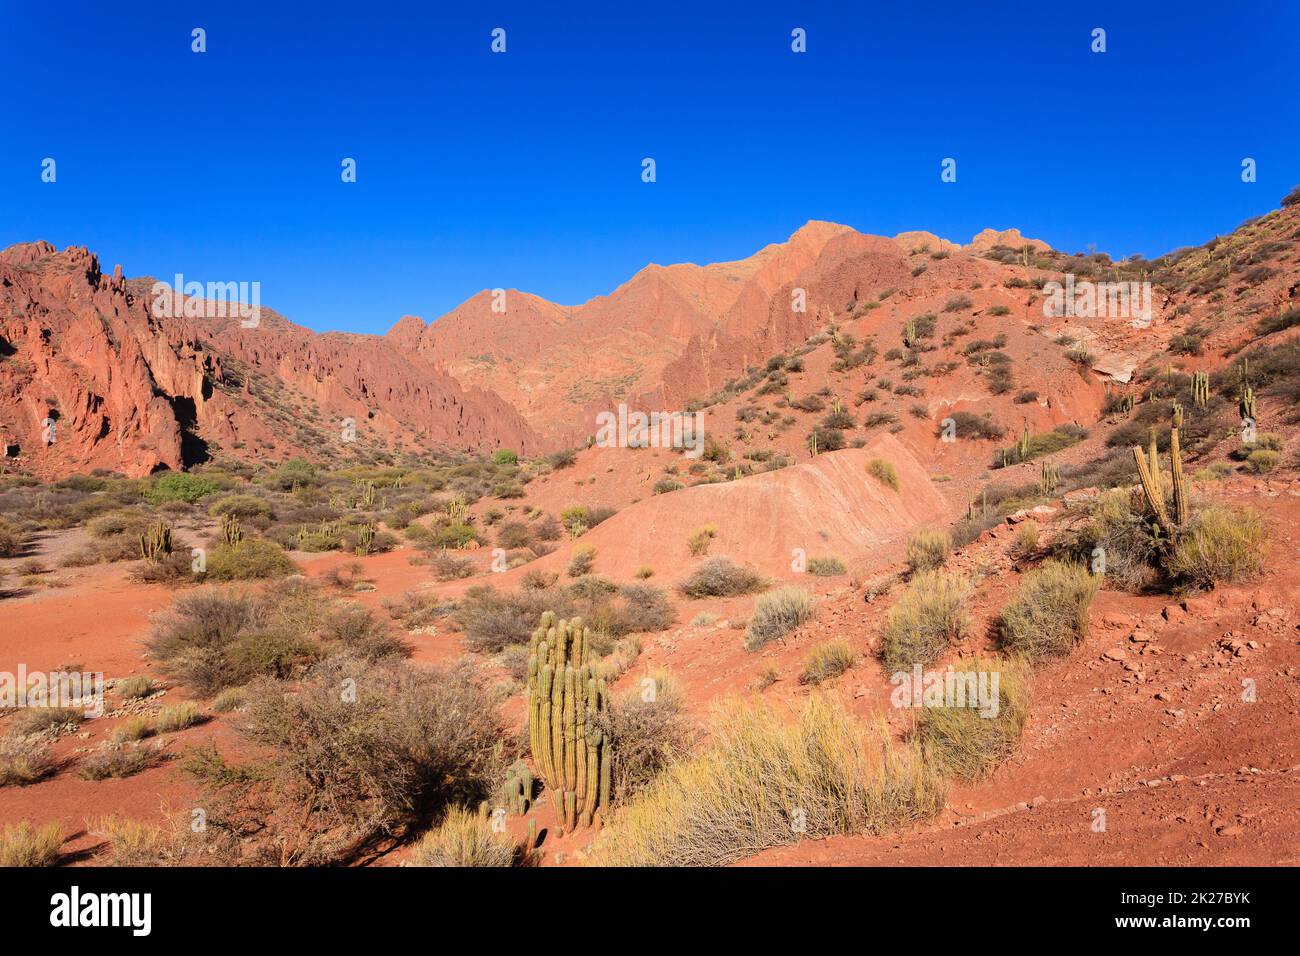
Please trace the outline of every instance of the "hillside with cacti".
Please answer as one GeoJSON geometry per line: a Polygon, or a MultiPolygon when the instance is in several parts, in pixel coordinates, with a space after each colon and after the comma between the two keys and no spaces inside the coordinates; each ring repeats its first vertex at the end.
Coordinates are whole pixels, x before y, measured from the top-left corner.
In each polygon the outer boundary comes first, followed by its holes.
{"type": "MultiPolygon", "coordinates": [[[[1203,245],[1151,260],[1062,253],[1007,231],[961,245],[916,232],[887,239],[820,222],[740,263],[647,269],[609,297],[572,310],[527,298],[527,317],[484,358],[481,302],[427,327],[410,321],[334,363],[347,385],[307,381],[329,346],[275,317],[261,346],[232,327],[185,331],[188,390],[214,390],[183,423],[163,419],[182,390],[161,381],[176,329],[133,335],[161,392],[112,401],[141,425],[105,459],[100,413],[70,414],[95,377],[29,367],[32,352],[3,350],[0,371],[28,404],[33,381],[59,384],[47,404],[71,430],[67,450],[15,435],[0,478],[0,612],[11,635],[0,670],[101,672],[103,711],[41,706],[0,710],[0,820],[0,854],[55,853],[97,864],[489,866],[813,864],[1292,864],[1299,827],[1293,741],[1300,697],[1296,594],[1300,586],[1300,198],[1203,245]],[[597,439],[595,413],[620,403],[696,417],[695,446],[597,439]],[[1151,282],[1151,320],[1055,312],[1052,283],[1151,282]],[[612,347],[614,329],[641,343],[649,308],[680,335],[658,352],[612,347]],[[980,708],[953,702],[913,679],[967,673],[980,708]],[[456,426],[408,408],[437,381],[456,426]],[[321,423],[345,411],[359,437],[340,442],[321,423]],[[134,442],[148,445],[147,468],[120,468],[134,442]],[[379,389],[365,363],[396,363],[379,389]],[[173,809],[205,807],[202,832],[173,809]]],[[[40,302],[84,281],[118,337],[136,308],[130,280],[87,275],[87,257],[24,247],[0,262],[40,302]]],[[[43,319],[13,298],[4,327],[34,329],[43,319]]]]}

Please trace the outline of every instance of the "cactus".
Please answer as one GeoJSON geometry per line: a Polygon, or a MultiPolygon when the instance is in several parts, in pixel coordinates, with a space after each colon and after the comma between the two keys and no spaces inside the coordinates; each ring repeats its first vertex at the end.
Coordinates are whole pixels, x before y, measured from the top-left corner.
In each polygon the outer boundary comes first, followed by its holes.
{"type": "Polygon", "coordinates": [[[903,330],[902,336],[904,344],[910,349],[915,346],[917,339],[917,327],[914,319],[909,319],[906,323],[903,330]]]}
{"type": "Polygon", "coordinates": [[[1252,388],[1248,383],[1242,386],[1239,408],[1242,418],[1257,421],[1256,410],[1256,399],[1252,388]]]}
{"type": "Polygon", "coordinates": [[[222,516],[220,524],[221,537],[225,544],[232,547],[237,546],[242,539],[242,532],[238,518],[230,513],[222,516]]]}
{"type": "Polygon", "coordinates": [[[172,552],[172,528],[160,520],[145,532],[139,535],[139,540],[142,557],[152,563],[158,563],[165,556],[172,552]]]}
{"type": "Polygon", "coordinates": [[[1173,519],[1176,526],[1182,526],[1190,517],[1190,508],[1187,495],[1186,481],[1181,458],[1180,435],[1183,414],[1181,405],[1175,403],[1173,407],[1173,421],[1170,437],[1170,461],[1174,508],[1173,519]]]}
{"type": "Polygon", "coordinates": [[[1043,496],[1048,496],[1059,486],[1060,480],[1059,468],[1053,463],[1049,461],[1044,461],[1041,466],[1039,481],[1039,493],[1043,496]]]}
{"type": "Polygon", "coordinates": [[[1202,372],[1195,372],[1192,380],[1191,393],[1194,404],[1198,407],[1205,409],[1208,405],[1210,390],[1210,383],[1208,373],[1202,372]]]}
{"type": "Polygon", "coordinates": [[[1154,491],[1163,503],[1164,495],[1159,460],[1157,439],[1155,429],[1151,428],[1149,432],[1149,448],[1148,453],[1149,457],[1148,464],[1154,491]]]}
{"type": "Polygon", "coordinates": [[[460,522],[467,511],[467,506],[464,496],[458,492],[452,498],[448,504],[447,510],[449,516],[453,522],[460,522]]]}
{"type": "Polygon", "coordinates": [[[1155,516],[1157,527],[1171,527],[1164,499],[1157,479],[1153,477],[1149,461],[1146,455],[1140,447],[1134,446],[1132,450],[1135,460],[1142,489],[1149,508],[1155,516]]]}
{"type": "Polygon", "coordinates": [[[375,535],[375,525],[368,523],[360,525],[357,529],[357,540],[355,551],[358,556],[363,556],[369,554],[372,546],[375,535]]]}
{"type": "Polygon", "coordinates": [[[526,764],[521,760],[517,760],[508,770],[501,792],[501,804],[509,815],[524,816],[531,805],[534,780],[531,772],[526,764]]]}
{"type": "Polygon", "coordinates": [[[1028,458],[1030,450],[1030,435],[1027,423],[1023,427],[1022,434],[1017,445],[1017,451],[1018,461],[1023,461],[1028,458]]]}
{"type": "Polygon", "coordinates": [[[527,701],[529,740],[534,766],[551,792],[556,811],[567,830],[590,825],[597,808],[609,806],[612,742],[603,726],[608,704],[605,680],[596,677],[589,663],[589,635],[580,618],[557,621],[553,612],[546,611],[530,642],[527,701]]]}

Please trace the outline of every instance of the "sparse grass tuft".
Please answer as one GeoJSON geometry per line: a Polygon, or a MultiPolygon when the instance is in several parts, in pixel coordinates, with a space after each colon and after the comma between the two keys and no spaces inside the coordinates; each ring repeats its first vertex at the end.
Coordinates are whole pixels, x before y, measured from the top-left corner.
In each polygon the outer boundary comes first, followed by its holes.
{"type": "Polygon", "coordinates": [[[844,561],[836,556],[816,556],[808,559],[807,564],[807,572],[815,576],[837,576],[847,573],[847,567],[844,561]]]}
{"type": "Polygon", "coordinates": [[[688,537],[688,547],[692,556],[703,556],[707,551],[718,530],[715,525],[707,524],[693,530],[688,537]]]}
{"type": "Polygon", "coordinates": [[[890,462],[882,458],[874,458],[867,465],[867,471],[880,482],[895,491],[899,491],[901,486],[899,477],[895,468],[890,462]]]}
{"type": "Polygon", "coordinates": [[[815,647],[807,659],[801,678],[802,683],[816,685],[843,674],[852,667],[856,656],[847,640],[837,639],[815,647]]]}

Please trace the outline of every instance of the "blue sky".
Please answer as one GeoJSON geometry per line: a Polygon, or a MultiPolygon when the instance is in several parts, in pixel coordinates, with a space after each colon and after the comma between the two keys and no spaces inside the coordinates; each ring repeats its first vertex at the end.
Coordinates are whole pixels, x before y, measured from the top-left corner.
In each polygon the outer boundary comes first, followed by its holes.
{"type": "Polygon", "coordinates": [[[879,235],[924,228],[963,242],[984,226],[1017,227],[1062,249],[1154,254],[1207,239],[1273,207],[1300,178],[1300,78],[1294,60],[1300,4],[998,2],[895,4],[552,4],[316,3],[310,13],[289,13],[272,3],[7,4],[0,44],[0,246],[37,239],[88,246],[129,274],[262,282],[262,303],[313,329],[382,332],[406,312],[433,319],[483,288],[513,286],[568,304],[610,291],[647,262],[732,260],[785,237],[809,218],[834,220],[879,235]],[[790,30],[807,29],[808,53],[791,53],[790,30]],[[190,52],[193,27],[206,28],[208,53],[190,52]],[[490,53],[492,28],[506,28],[507,53],[490,53]],[[1107,29],[1107,53],[1090,52],[1092,28],[1107,29]],[[358,182],[340,182],[342,158],[356,158],[358,182]],[[957,159],[957,183],[940,182],[940,161],[957,159]],[[656,159],[658,182],[641,183],[642,158],[656,159]],[[44,157],[57,160],[57,183],[39,181],[44,157]],[[1241,182],[1242,158],[1257,160],[1258,182],[1241,182]]]}

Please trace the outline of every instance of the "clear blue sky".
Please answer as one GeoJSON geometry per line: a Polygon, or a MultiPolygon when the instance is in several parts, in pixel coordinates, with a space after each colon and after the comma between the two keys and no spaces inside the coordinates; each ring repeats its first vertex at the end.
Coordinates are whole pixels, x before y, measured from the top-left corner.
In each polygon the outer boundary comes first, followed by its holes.
{"type": "Polygon", "coordinates": [[[22,3],[6,0],[0,41],[0,245],[37,239],[88,246],[129,274],[262,282],[262,303],[315,330],[383,331],[405,312],[433,319],[484,287],[517,287],[569,304],[608,292],[646,263],[741,258],[818,217],[880,234],[923,228],[963,242],[984,226],[1017,227],[1062,249],[1154,254],[1206,239],[1272,207],[1300,177],[1300,4],[1004,2],[880,4],[737,3],[551,4],[314,3],[309,13],[284,13],[279,3],[22,3]],[[958,159],[958,183],[939,182],[943,157],[958,159]],[[1258,160],[1258,183],[1241,183],[1242,157],[1258,160]],[[57,184],[40,183],[42,158],[57,159],[57,184]],[[507,29],[507,53],[490,53],[490,30],[507,29]],[[190,30],[206,28],[208,53],[191,53],[190,30]],[[339,181],[343,157],[358,161],[358,183],[339,181]],[[1107,53],[1089,52],[1093,27],[1107,29],[1107,53]],[[808,53],[789,50],[793,27],[807,29],[808,53]],[[641,183],[641,159],[656,159],[658,182],[641,183]]]}

